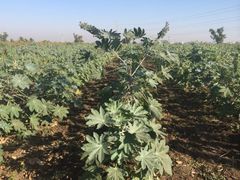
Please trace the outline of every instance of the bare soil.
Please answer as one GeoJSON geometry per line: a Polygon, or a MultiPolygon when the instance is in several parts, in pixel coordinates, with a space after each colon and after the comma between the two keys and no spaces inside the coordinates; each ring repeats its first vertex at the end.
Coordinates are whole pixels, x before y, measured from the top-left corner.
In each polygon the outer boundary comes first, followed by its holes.
{"type": "Polygon", "coordinates": [[[236,117],[220,117],[216,114],[216,110],[209,102],[206,95],[204,94],[185,92],[172,84],[170,84],[165,87],[159,88],[158,93],[159,100],[163,105],[163,109],[165,109],[165,116],[162,123],[168,134],[168,141],[171,151],[171,156],[174,161],[173,171],[174,175],[169,179],[217,179],[233,179],[240,180],[240,131],[237,127],[240,120],[236,117]]]}

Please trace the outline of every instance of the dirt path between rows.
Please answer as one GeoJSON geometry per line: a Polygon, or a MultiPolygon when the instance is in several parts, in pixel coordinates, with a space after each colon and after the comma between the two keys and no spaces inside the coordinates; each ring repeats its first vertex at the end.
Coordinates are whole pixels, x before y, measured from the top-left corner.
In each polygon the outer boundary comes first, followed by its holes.
{"type": "Polygon", "coordinates": [[[176,85],[170,84],[165,87],[159,88],[158,93],[159,100],[162,104],[166,114],[162,122],[168,134],[168,139],[172,157],[175,161],[173,170],[174,174],[173,179],[189,179],[193,178],[208,179],[233,179],[240,180],[240,132],[236,127],[239,122],[240,121],[236,118],[217,117],[214,109],[207,99],[206,95],[204,94],[187,93],[180,89],[176,85]]]}

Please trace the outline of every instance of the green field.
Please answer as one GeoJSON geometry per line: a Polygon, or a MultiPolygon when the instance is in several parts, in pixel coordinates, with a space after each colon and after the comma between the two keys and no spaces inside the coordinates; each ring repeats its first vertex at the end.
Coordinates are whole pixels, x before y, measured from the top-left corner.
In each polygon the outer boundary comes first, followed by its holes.
{"type": "Polygon", "coordinates": [[[221,44],[199,43],[172,44],[147,38],[144,31],[140,28],[125,33],[123,37],[114,31],[106,32],[84,23],[82,27],[99,39],[96,44],[80,43],[22,42],[0,42],[0,170],[1,178],[26,179],[30,178],[57,179],[155,179],[159,177],[168,179],[172,177],[176,179],[183,178],[229,179],[240,178],[239,170],[240,164],[239,138],[240,124],[239,118],[240,108],[240,44],[221,44]]]}

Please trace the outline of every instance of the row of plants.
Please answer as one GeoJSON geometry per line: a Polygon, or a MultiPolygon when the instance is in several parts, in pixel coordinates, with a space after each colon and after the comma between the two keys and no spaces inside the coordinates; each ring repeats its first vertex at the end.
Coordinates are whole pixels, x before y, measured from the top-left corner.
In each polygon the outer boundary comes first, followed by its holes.
{"type": "Polygon", "coordinates": [[[207,94],[207,99],[213,103],[215,107],[219,108],[219,113],[222,115],[226,115],[226,114],[238,116],[240,112],[240,58],[239,56],[240,52],[240,48],[239,44],[219,44],[194,43],[190,44],[186,44],[168,45],[168,48],[174,53],[178,55],[180,62],[179,66],[172,71],[172,75],[174,76],[174,80],[182,87],[187,91],[204,92],[207,94]]]}
{"type": "Polygon", "coordinates": [[[163,174],[163,171],[171,175],[171,159],[167,153],[169,149],[165,142],[164,134],[158,121],[162,118],[162,111],[161,104],[154,98],[156,93],[155,89],[165,82],[174,82],[187,91],[193,91],[199,93],[203,92],[207,94],[207,99],[213,103],[216,107],[221,107],[221,113],[224,114],[238,115],[240,108],[239,94],[240,90],[239,73],[239,45],[229,45],[224,44],[220,45],[194,43],[186,45],[161,43],[158,40],[165,35],[168,30],[168,23],[159,33],[157,38],[154,41],[146,36],[144,29],[136,28],[129,30],[125,29],[123,35],[112,30],[108,31],[99,29],[94,26],[84,23],[80,23],[80,27],[86,30],[99,39],[96,42],[96,47],[104,49],[107,52],[113,52],[119,61],[119,65],[117,68],[118,78],[118,82],[115,87],[118,93],[110,99],[97,110],[93,109],[91,114],[86,118],[89,131],[95,131],[91,134],[86,136],[86,143],[82,148],[84,152],[82,158],[86,160],[85,165],[85,169],[88,175],[92,175],[93,177],[112,179],[153,179],[158,176],[163,174]]]}
{"type": "MultiPolygon", "coordinates": [[[[163,109],[156,98],[157,88],[167,82],[174,82],[187,91],[206,92],[208,100],[218,107],[222,108],[220,112],[225,114],[238,115],[240,110],[240,81],[239,44],[220,44],[216,45],[203,43],[181,44],[173,44],[163,43],[159,41],[169,30],[168,22],[157,35],[155,39],[151,39],[146,36],[145,30],[140,28],[126,29],[122,34],[112,30],[102,30],[86,23],[80,23],[80,27],[94,35],[97,39],[95,47],[90,44],[40,43],[0,43],[0,136],[15,134],[21,137],[27,137],[36,133],[42,126],[46,126],[54,119],[61,120],[67,117],[69,107],[81,105],[81,87],[90,80],[101,78],[104,74],[104,66],[114,60],[119,61],[115,71],[118,77],[114,85],[105,89],[115,95],[108,99],[97,109],[92,109],[90,114],[86,118],[87,131],[86,142],[82,148],[83,152],[82,157],[85,162],[85,179],[153,179],[165,173],[172,175],[172,161],[168,154],[169,148],[166,144],[165,136],[160,123],[163,116],[163,109]]],[[[0,162],[3,162],[3,151],[0,145],[0,162]]]]}
{"type": "Polygon", "coordinates": [[[168,23],[160,32],[155,40],[152,40],[146,36],[144,29],[136,28],[129,30],[125,29],[122,35],[112,30],[108,31],[99,29],[86,23],[80,23],[80,27],[86,30],[99,39],[96,42],[96,47],[102,48],[107,52],[112,52],[118,61],[118,65],[116,71],[118,77],[114,87],[115,95],[100,106],[99,109],[92,109],[90,114],[86,118],[86,124],[88,128],[89,135],[86,136],[86,142],[82,148],[83,152],[82,157],[85,161],[85,179],[111,179],[115,180],[124,179],[153,179],[160,176],[165,172],[170,175],[172,174],[172,161],[168,154],[169,148],[166,144],[165,137],[160,121],[163,116],[163,111],[160,103],[154,98],[157,86],[167,79],[171,78],[168,70],[164,64],[170,64],[171,58],[170,53],[163,49],[154,50],[153,46],[158,44],[158,39],[164,36],[168,29],[168,23]],[[158,64],[157,68],[152,68],[147,65],[151,62],[158,64]]]}
{"type": "MultiPolygon", "coordinates": [[[[103,68],[112,58],[111,53],[104,53],[100,50],[97,50],[93,47],[89,45],[78,45],[54,44],[30,44],[20,45],[5,43],[0,45],[0,132],[0,137],[13,134],[22,137],[27,137],[36,133],[41,127],[46,126],[54,119],[61,120],[68,115],[70,106],[80,106],[81,87],[91,79],[100,78],[102,74],[103,68]]],[[[0,161],[3,161],[2,152],[0,149],[0,161]]]]}

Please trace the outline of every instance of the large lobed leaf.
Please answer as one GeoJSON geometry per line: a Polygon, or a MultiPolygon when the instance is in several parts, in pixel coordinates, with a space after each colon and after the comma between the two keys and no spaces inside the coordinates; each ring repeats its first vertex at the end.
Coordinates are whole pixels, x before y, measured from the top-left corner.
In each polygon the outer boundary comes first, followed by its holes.
{"type": "Polygon", "coordinates": [[[3,151],[1,143],[0,145],[0,164],[4,161],[3,156],[3,151]]]}
{"type": "Polygon", "coordinates": [[[57,105],[54,109],[53,111],[53,115],[60,118],[61,121],[65,116],[66,118],[68,113],[69,113],[67,108],[62,106],[57,105]]]}
{"type": "Polygon", "coordinates": [[[29,107],[29,109],[31,112],[35,112],[34,111],[40,114],[44,115],[48,115],[47,105],[45,104],[40,100],[37,97],[33,96],[31,97],[30,97],[27,103],[27,107],[29,107]]]}
{"type": "Polygon", "coordinates": [[[106,114],[104,110],[101,106],[99,111],[95,110],[92,109],[91,111],[92,115],[91,113],[87,118],[86,116],[87,122],[86,124],[89,126],[97,126],[97,129],[100,129],[102,126],[107,125],[108,121],[109,123],[109,117],[107,113],[106,114]]]}
{"type": "Polygon", "coordinates": [[[18,87],[22,89],[26,89],[27,87],[27,90],[30,86],[31,82],[31,80],[25,75],[18,74],[18,75],[13,76],[12,81],[11,81],[13,85],[13,87],[18,87]]]}
{"type": "Polygon", "coordinates": [[[89,136],[86,136],[86,139],[88,143],[84,144],[84,147],[83,145],[82,149],[84,152],[82,159],[86,157],[87,157],[86,163],[89,164],[93,164],[91,163],[95,162],[93,161],[102,163],[105,157],[105,154],[107,154],[107,146],[105,142],[104,135],[99,136],[98,134],[94,132],[93,135],[93,137],[89,136]]]}
{"type": "Polygon", "coordinates": [[[160,141],[160,142],[157,140],[154,141],[156,142],[151,143],[151,146],[145,146],[145,148],[141,150],[139,154],[136,158],[136,160],[140,162],[142,170],[147,169],[149,173],[147,174],[154,174],[157,170],[161,175],[163,174],[163,170],[170,175],[172,175],[172,161],[168,154],[167,154],[169,150],[169,147],[165,145],[165,140],[160,141]]]}
{"type": "Polygon", "coordinates": [[[122,170],[117,167],[109,167],[106,171],[108,172],[107,176],[107,180],[123,180],[126,178],[123,177],[122,170]]]}

